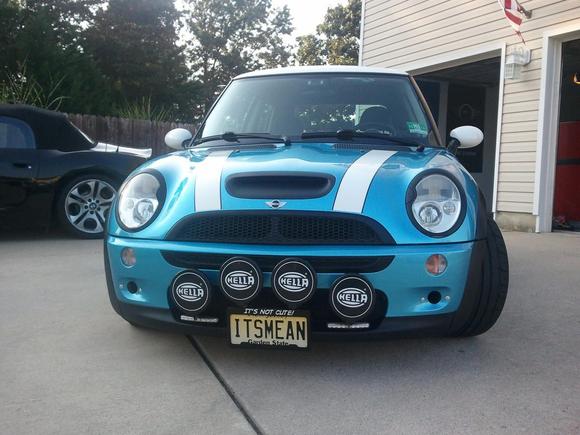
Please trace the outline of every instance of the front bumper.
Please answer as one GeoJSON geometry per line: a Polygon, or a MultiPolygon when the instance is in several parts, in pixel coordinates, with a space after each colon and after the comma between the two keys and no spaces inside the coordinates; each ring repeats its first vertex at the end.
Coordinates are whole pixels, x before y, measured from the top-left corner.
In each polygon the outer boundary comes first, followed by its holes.
{"type": "MultiPolygon", "coordinates": [[[[317,272],[318,285],[314,298],[299,308],[311,312],[313,338],[340,338],[394,335],[446,335],[461,326],[469,315],[479,295],[482,275],[481,267],[485,246],[483,241],[448,244],[358,247],[221,245],[122,238],[110,236],[105,239],[105,263],[109,296],[114,309],[129,322],[152,328],[190,334],[225,335],[226,309],[232,305],[221,293],[218,282],[218,266],[211,266],[211,259],[244,256],[259,258],[264,265],[289,257],[315,259],[315,263],[324,264],[323,272],[317,272]],[[329,307],[328,294],[333,282],[347,272],[358,272],[374,285],[379,300],[368,319],[369,329],[328,329],[328,323],[342,323],[329,307]],[[219,320],[214,324],[201,324],[178,320],[170,308],[168,290],[174,276],[194,266],[183,263],[189,258],[197,259],[201,266],[196,268],[206,275],[212,284],[214,296],[208,312],[219,320]],[[425,271],[425,262],[431,254],[444,254],[448,261],[448,268],[442,275],[435,277],[425,271]],[[134,250],[138,262],[128,269],[120,261],[122,249],[128,247],[134,250]],[[343,259],[352,259],[352,268],[361,267],[365,270],[334,270],[327,260],[335,258],[338,264],[346,264],[343,259]],[[371,266],[358,265],[356,258],[389,259],[371,266]],[[430,303],[426,296],[433,291],[441,293],[441,301],[430,303]],[[139,290],[132,294],[127,287],[128,282],[136,283],[139,290]]],[[[263,308],[287,308],[284,304],[276,299],[269,287],[271,272],[264,267],[264,286],[258,298],[248,305],[263,308]]]]}

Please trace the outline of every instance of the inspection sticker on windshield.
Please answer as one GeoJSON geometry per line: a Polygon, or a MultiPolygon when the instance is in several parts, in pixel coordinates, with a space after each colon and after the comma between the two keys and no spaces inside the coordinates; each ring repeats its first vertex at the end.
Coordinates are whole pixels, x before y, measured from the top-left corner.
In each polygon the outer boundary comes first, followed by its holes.
{"type": "Polygon", "coordinates": [[[408,131],[413,134],[419,134],[423,136],[427,136],[428,132],[426,126],[422,125],[419,123],[409,121],[405,124],[407,124],[408,131]]]}

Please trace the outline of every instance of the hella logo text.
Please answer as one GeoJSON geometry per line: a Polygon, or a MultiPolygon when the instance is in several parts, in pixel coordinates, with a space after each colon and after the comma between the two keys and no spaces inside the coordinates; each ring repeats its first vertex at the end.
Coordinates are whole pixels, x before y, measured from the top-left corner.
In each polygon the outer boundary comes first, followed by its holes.
{"type": "Polygon", "coordinates": [[[278,284],[285,290],[291,292],[300,292],[306,290],[310,285],[310,280],[303,274],[296,272],[287,272],[278,277],[278,284]]]}
{"type": "Polygon", "coordinates": [[[182,283],[177,287],[176,291],[176,295],[182,299],[189,302],[196,302],[202,299],[205,295],[205,291],[202,287],[197,284],[193,283],[182,283]]]}
{"type": "Polygon", "coordinates": [[[254,276],[250,272],[244,271],[232,271],[226,275],[225,280],[226,284],[233,289],[242,291],[250,289],[254,285],[256,281],[254,276]]]}
{"type": "Polygon", "coordinates": [[[339,303],[346,307],[354,308],[358,308],[364,306],[368,301],[368,296],[363,290],[355,288],[346,288],[339,291],[336,296],[339,303]]]}

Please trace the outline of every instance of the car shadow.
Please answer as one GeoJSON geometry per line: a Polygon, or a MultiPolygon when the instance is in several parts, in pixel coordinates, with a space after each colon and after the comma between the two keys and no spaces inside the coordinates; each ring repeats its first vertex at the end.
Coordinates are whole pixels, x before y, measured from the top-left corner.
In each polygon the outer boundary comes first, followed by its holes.
{"type": "Polygon", "coordinates": [[[56,228],[48,230],[40,228],[24,229],[0,228],[0,242],[5,241],[21,241],[64,240],[84,240],[77,237],[75,237],[60,229],[56,228]]]}

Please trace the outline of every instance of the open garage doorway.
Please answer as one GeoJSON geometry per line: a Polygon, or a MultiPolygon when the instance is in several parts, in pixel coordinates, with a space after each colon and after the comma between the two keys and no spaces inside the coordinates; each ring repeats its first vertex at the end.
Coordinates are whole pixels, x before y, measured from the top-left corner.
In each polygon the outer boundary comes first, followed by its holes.
{"type": "Polygon", "coordinates": [[[486,200],[488,211],[492,211],[492,204],[495,181],[495,164],[498,110],[499,88],[501,64],[501,57],[497,57],[450,68],[414,76],[424,95],[438,124],[442,136],[447,142],[451,130],[462,125],[472,125],[481,129],[484,133],[484,142],[480,146],[466,150],[459,150],[457,154],[460,161],[471,174],[478,183],[482,190],[486,200]]]}
{"type": "Polygon", "coordinates": [[[562,43],[562,65],[560,95],[559,128],[556,161],[553,214],[553,228],[580,231],[580,39],[562,43]]]}

